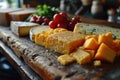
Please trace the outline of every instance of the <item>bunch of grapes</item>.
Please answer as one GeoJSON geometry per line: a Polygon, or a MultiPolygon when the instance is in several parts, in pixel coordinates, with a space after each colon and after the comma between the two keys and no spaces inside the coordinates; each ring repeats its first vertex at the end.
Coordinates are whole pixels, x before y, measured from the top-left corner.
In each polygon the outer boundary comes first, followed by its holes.
{"type": "Polygon", "coordinates": [[[74,17],[70,19],[70,17],[66,14],[68,13],[63,12],[59,12],[61,13],[56,14],[53,16],[53,20],[49,22],[49,24],[50,28],[54,28],[52,29],[59,28],[63,28],[73,31],[74,27],[76,23],[80,22],[80,17],[78,16],[74,16],[74,17]]]}
{"type": "Polygon", "coordinates": [[[50,19],[44,16],[39,16],[33,15],[30,20],[30,22],[39,23],[37,24],[44,25],[48,25],[50,21],[50,19]]]}

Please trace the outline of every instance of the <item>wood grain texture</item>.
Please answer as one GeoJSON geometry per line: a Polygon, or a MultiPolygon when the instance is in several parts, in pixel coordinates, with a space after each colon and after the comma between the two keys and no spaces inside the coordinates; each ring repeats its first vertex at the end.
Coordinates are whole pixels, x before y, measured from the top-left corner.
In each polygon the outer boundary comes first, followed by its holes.
{"type": "Polygon", "coordinates": [[[42,46],[37,45],[31,41],[30,41],[29,37],[18,37],[11,32],[8,27],[2,27],[1,25],[0,30],[0,38],[5,44],[11,48],[19,58],[23,58],[24,62],[30,66],[35,72],[45,80],[95,80],[93,79],[102,80],[116,80],[120,78],[120,73],[118,73],[120,70],[120,59],[116,59],[114,63],[113,64],[107,63],[103,63],[101,67],[94,67],[92,61],[90,64],[80,65],[78,63],[74,63],[70,65],[66,66],[62,66],[57,60],[57,58],[60,54],[45,48],[42,46]]]}

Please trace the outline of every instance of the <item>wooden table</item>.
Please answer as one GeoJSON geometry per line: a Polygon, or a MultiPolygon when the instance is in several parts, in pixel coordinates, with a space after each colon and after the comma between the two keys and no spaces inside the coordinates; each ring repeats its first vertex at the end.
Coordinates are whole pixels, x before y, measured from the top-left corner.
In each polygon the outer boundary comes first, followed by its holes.
{"type": "MultiPolygon", "coordinates": [[[[119,61],[120,63],[120,59],[119,59],[112,64],[107,63],[100,67],[96,67],[90,64],[82,65],[75,63],[68,66],[62,66],[57,60],[57,56],[58,58],[59,54],[55,52],[38,45],[31,41],[30,40],[28,36],[26,37],[19,37],[13,34],[9,28],[9,27],[0,26],[0,51],[4,53],[8,60],[16,69],[21,75],[23,80],[42,80],[42,78],[45,80],[102,80],[116,80],[120,79],[120,66],[119,61]]],[[[113,23],[109,23],[105,21],[101,21],[97,20],[93,21],[86,18],[82,17],[82,20],[85,22],[91,23],[95,22],[98,24],[110,25],[116,27],[116,26],[120,26],[120,24],[113,23]]]]}

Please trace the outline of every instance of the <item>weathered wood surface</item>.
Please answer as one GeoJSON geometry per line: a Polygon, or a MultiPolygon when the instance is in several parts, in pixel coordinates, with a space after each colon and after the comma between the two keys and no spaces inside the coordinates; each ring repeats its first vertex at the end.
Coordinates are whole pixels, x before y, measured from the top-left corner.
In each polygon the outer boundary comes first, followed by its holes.
{"type": "Polygon", "coordinates": [[[23,60],[16,56],[14,52],[4,43],[0,40],[0,53],[1,53],[5,56],[12,66],[16,69],[20,76],[20,80],[43,80],[40,76],[33,71],[23,60]]]}
{"type": "Polygon", "coordinates": [[[1,25],[0,30],[0,39],[7,45],[11,48],[20,59],[23,58],[23,61],[25,61],[40,77],[41,75],[44,80],[119,80],[120,78],[120,59],[116,59],[114,64],[106,63],[102,64],[102,66],[101,67],[97,67],[93,66],[93,63],[88,64],[84,65],[80,65],[76,63],[73,63],[73,64],[66,66],[62,66],[57,60],[57,56],[58,58],[59,54],[55,52],[38,45],[37,45],[31,41],[30,41],[29,37],[18,37],[11,32],[8,27],[2,27],[1,25]]]}

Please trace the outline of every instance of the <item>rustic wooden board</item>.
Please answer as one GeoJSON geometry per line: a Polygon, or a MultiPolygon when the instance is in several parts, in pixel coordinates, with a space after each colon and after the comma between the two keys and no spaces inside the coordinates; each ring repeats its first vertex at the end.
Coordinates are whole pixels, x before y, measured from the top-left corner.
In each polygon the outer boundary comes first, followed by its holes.
{"type": "Polygon", "coordinates": [[[30,41],[29,37],[18,37],[12,33],[8,27],[2,27],[1,25],[0,30],[0,39],[13,50],[18,57],[23,58],[24,61],[39,75],[45,80],[119,80],[120,78],[120,60],[119,58],[115,60],[116,61],[112,64],[108,63],[101,64],[103,65],[101,67],[97,67],[93,66],[93,63],[82,65],[80,65],[76,63],[74,63],[68,66],[62,66],[57,60],[57,56],[58,58],[59,54],[55,52],[38,45],[37,45],[31,41],[30,41]]]}

